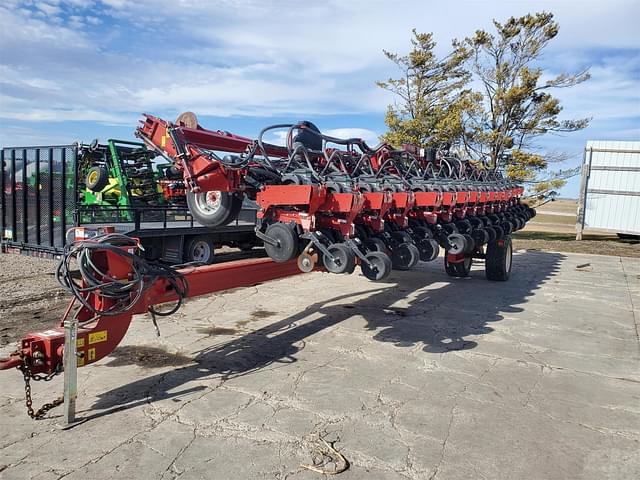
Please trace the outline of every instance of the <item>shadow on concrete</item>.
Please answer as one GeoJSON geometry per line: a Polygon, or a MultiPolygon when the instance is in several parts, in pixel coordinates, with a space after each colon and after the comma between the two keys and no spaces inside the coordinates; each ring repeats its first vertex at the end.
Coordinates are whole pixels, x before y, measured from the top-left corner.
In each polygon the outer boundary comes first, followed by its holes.
{"type": "Polygon", "coordinates": [[[206,389],[202,385],[183,389],[179,387],[195,380],[216,379],[224,380],[242,375],[246,375],[275,363],[292,363],[297,361],[295,355],[303,348],[305,338],[338,324],[355,315],[361,315],[366,321],[366,327],[377,341],[392,343],[399,348],[422,346],[425,353],[441,353],[453,350],[473,349],[478,343],[465,338],[470,335],[488,334],[493,331],[491,324],[503,319],[503,314],[522,311],[527,298],[557,271],[564,255],[553,253],[526,252],[515,257],[511,279],[505,283],[485,281],[483,269],[475,269],[469,278],[449,278],[443,271],[441,263],[425,269],[393,273],[388,283],[379,285],[372,282],[367,290],[333,297],[326,301],[314,303],[299,313],[200,352],[189,365],[141,379],[100,395],[93,408],[99,410],[92,418],[164,399],[182,396],[206,389]],[[409,305],[401,309],[394,305],[401,301],[409,305]],[[423,288],[441,281],[442,287],[423,288]],[[312,313],[317,317],[309,321],[305,319],[312,313]]]}

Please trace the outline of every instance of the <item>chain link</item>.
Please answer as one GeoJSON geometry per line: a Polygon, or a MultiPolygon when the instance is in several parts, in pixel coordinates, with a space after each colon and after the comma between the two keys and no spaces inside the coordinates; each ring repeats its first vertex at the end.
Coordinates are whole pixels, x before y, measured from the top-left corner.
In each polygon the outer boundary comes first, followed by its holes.
{"type": "Polygon", "coordinates": [[[61,369],[57,368],[53,373],[46,375],[33,374],[30,370],[25,357],[23,355],[22,358],[23,364],[16,368],[22,372],[25,384],[25,402],[28,415],[35,420],[41,419],[48,411],[60,405],[64,402],[64,397],[60,397],[48,403],[46,403],[36,411],[34,411],[33,406],[31,387],[31,380],[38,381],[49,381],[53,379],[53,377],[61,373],[61,369]]]}

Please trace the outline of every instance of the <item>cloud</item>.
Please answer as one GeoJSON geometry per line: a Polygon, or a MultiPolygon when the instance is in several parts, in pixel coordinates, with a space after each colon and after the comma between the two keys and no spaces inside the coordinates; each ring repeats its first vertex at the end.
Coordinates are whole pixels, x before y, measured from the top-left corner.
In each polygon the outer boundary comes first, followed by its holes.
{"type": "MultiPolygon", "coordinates": [[[[397,73],[381,50],[408,51],[411,27],[434,32],[441,52],[445,52],[451,38],[471,34],[476,28],[490,27],[491,17],[506,17],[504,6],[489,2],[465,2],[463,11],[457,11],[451,5],[417,1],[379,2],[347,2],[331,1],[311,3],[246,0],[214,0],[207,2],[192,0],[63,0],[32,3],[7,0],[0,9],[0,42],[3,52],[0,62],[0,117],[7,119],[61,121],[71,119],[121,123],[144,111],[171,116],[187,108],[208,116],[302,116],[373,113],[382,116],[391,95],[375,86],[374,81],[397,73]],[[36,16],[44,11],[48,16],[36,16]]],[[[605,57],[622,48],[638,52],[635,24],[639,7],[631,1],[583,2],[578,9],[573,2],[522,1],[511,5],[509,13],[515,15],[547,8],[556,12],[562,30],[545,59],[558,70],[567,65],[580,68],[594,62],[593,49],[605,57]]],[[[624,62],[604,61],[593,67],[593,80],[575,89],[558,92],[571,116],[627,116],[633,114],[634,85],[640,61],[635,54],[624,62]]]]}

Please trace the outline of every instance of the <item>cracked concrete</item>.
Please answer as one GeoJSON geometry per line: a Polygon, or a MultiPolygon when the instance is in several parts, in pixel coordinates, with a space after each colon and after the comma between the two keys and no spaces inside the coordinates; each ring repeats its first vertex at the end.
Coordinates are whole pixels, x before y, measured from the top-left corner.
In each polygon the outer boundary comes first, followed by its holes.
{"type": "MultiPolygon", "coordinates": [[[[326,437],[351,462],[351,468],[339,476],[345,479],[417,479],[500,478],[640,479],[640,259],[522,251],[515,256],[512,279],[507,284],[486,282],[482,268],[474,268],[470,279],[447,279],[440,261],[409,272],[394,272],[386,283],[373,284],[358,275],[342,276],[315,273],[187,301],[180,313],[161,321],[162,338],[156,339],[148,316],[137,316],[120,349],[99,363],[79,370],[79,415],[87,421],[68,431],[59,429],[60,409],[51,411],[45,419],[34,422],[25,415],[20,375],[3,372],[0,396],[0,479],[81,479],[156,478],[165,480],[266,478],[300,480],[323,476],[299,467],[312,462],[313,438],[326,437]],[[576,268],[590,262],[590,270],[576,268]]],[[[36,406],[60,394],[62,378],[34,384],[36,406]]]]}

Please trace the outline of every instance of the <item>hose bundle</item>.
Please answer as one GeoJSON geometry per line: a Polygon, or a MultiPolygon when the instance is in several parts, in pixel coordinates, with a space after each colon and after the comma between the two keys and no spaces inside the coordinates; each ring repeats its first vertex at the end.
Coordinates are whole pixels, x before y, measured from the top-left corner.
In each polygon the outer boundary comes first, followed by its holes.
{"type": "Polygon", "coordinates": [[[149,311],[153,314],[161,316],[171,315],[178,310],[187,294],[187,282],[181,274],[171,267],[158,263],[150,262],[139,256],[128,252],[126,247],[138,247],[137,241],[125,235],[112,233],[103,235],[87,240],[78,241],[66,246],[56,272],[57,281],[67,290],[86,308],[97,316],[115,316],[131,310],[141,298],[142,294],[160,278],[165,278],[178,295],[178,302],[168,311],[159,312],[149,306],[149,311]],[[127,279],[114,278],[99,268],[94,261],[94,254],[101,251],[108,251],[125,259],[131,266],[131,272],[127,279]],[[101,309],[89,300],[92,295],[115,301],[109,307],[101,309]],[[74,278],[73,263],[74,259],[81,275],[81,282],[74,278]]]}

